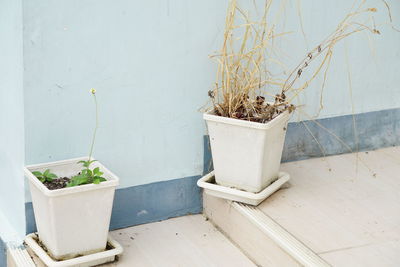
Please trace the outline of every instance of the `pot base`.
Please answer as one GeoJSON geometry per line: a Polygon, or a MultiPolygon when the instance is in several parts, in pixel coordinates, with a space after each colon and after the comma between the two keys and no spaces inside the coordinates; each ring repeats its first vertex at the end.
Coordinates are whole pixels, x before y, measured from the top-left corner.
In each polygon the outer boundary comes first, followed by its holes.
{"type": "Polygon", "coordinates": [[[38,237],[36,233],[31,233],[25,237],[25,242],[40,259],[46,266],[53,267],[76,266],[84,267],[88,267],[95,266],[106,263],[116,260],[116,256],[122,254],[123,250],[122,246],[116,241],[109,236],[108,240],[108,244],[112,247],[104,251],[99,252],[66,260],[61,260],[59,261],[52,258],[49,255],[42,246],[38,243],[38,237]]]}
{"type": "Polygon", "coordinates": [[[198,186],[204,188],[204,192],[207,194],[218,197],[251,205],[256,206],[279,189],[283,187],[287,183],[290,178],[289,174],[284,172],[280,172],[277,179],[268,186],[258,193],[247,192],[233,188],[223,186],[215,183],[215,178],[214,171],[213,171],[199,179],[197,183],[198,186]]]}

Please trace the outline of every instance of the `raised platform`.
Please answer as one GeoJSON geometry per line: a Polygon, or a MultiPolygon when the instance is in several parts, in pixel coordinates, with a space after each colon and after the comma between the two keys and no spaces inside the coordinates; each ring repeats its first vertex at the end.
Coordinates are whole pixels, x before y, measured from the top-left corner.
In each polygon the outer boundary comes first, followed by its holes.
{"type": "MultiPolygon", "coordinates": [[[[244,267],[267,266],[347,266],[352,267],[363,266],[400,266],[400,147],[393,147],[375,151],[341,155],[282,164],[282,170],[291,175],[291,187],[280,190],[256,207],[225,200],[204,194],[204,211],[209,221],[200,215],[186,216],[155,223],[141,225],[113,231],[111,235],[124,247],[124,253],[117,262],[101,266],[117,267],[193,266],[244,267]]],[[[11,266],[45,266],[30,252],[36,264],[21,263],[21,259],[30,258],[26,251],[19,247],[12,251],[14,259],[21,264],[11,266]]]]}
{"type": "Polygon", "coordinates": [[[227,201],[204,195],[205,214],[257,264],[261,266],[363,266],[400,266],[400,147],[392,147],[375,151],[341,155],[318,159],[314,159],[282,164],[282,171],[290,173],[292,187],[279,191],[255,208],[233,202],[227,201]]]}
{"type": "MultiPolygon", "coordinates": [[[[122,245],[124,249],[123,253],[116,262],[100,265],[104,267],[174,267],[178,266],[187,267],[201,267],[205,266],[224,267],[256,267],[256,265],[250,260],[234,245],[208,221],[201,215],[190,215],[164,221],[136,226],[113,231],[111,232],[111,236],[122,245]]],[[[36,264],[30,265],[12,265],[15,266],[27,266],[46,267],[32,251],[28,251],[36,264]]]]}

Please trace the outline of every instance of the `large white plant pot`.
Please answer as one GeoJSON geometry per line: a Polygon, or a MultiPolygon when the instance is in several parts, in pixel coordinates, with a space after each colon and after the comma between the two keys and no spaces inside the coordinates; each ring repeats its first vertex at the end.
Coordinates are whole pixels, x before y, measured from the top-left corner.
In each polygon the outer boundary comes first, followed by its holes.
{"type": "Polygon", "coordinates": [[[289,112],[285,111],[268,123],[260,123],[241,120],[218,116],[207,113],[203,115],[208,127],[216,182],[221,185],[244,190],[250,192],[260,192],[278,177],[281,158],[287,125],[289,117],[289,112]]]}
{"type": "Polygon", "coordinates": [[[99,162],[94,162],[91,167],[99,167],[107,180],[97,185],[91,184],[55,190],[49,190],[31,173],[34,171],[42,171],[49,169],[60,177],[71,177],[75,175],[82,169],[82,165],[76,163],[80,160],[87,160],[87,157],[27,166],[25,166],[25,174],[29,181],[36,223],[40,241],[44,244],[53,258],[60,260],[65,260],[80,255],[84,255],[103,251],[106,247],[115,189],[119,182],[118,178],[99,162]]]}

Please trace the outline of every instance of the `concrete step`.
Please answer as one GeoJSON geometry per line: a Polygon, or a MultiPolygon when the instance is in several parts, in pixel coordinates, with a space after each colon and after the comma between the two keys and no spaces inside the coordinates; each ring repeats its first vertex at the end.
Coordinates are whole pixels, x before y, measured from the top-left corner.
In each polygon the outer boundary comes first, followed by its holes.
{"type": "Polygon", "coordinates": [[[259,266],[330,266],[315,253],[261,211],[258,208],[218,198],[204,194],[203,198],[205,215],[229,238],[251,259],[259,266]]]}
{"type": "Polygon", "coordinates": [[[282,170],[291,175],[291,187],[280,190],[256,207],[249,206],[217,198],[204,194],[203,198],[205,215],[252,260],[259,266],[364,266],[400,266],[400,147],[391,147],[374,151],[364,152],[293,162],[282,164],[282,170]]]}

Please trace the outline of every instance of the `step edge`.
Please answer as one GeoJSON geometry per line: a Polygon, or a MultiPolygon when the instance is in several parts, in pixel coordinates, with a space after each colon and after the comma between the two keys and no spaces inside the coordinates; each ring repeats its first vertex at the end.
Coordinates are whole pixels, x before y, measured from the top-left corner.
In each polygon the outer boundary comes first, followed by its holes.
{"type": "Polygon", "coordinates": [[[7,244],[7,256],[8,266],[11,267],[36,267],[36,265],[33,261],[26,248],[23,244],[19,245],[9,244],[7,244]]]}
{"type": "Polygon", "coordinates": [[[257,208],[244,204],[236,202],[232,202],[232,206],[240,213],[244,216],[279,246],[283,250],[301,264],[305,266],[331,266],[317,254],[296,238],[271,218],[257,208]]]}

